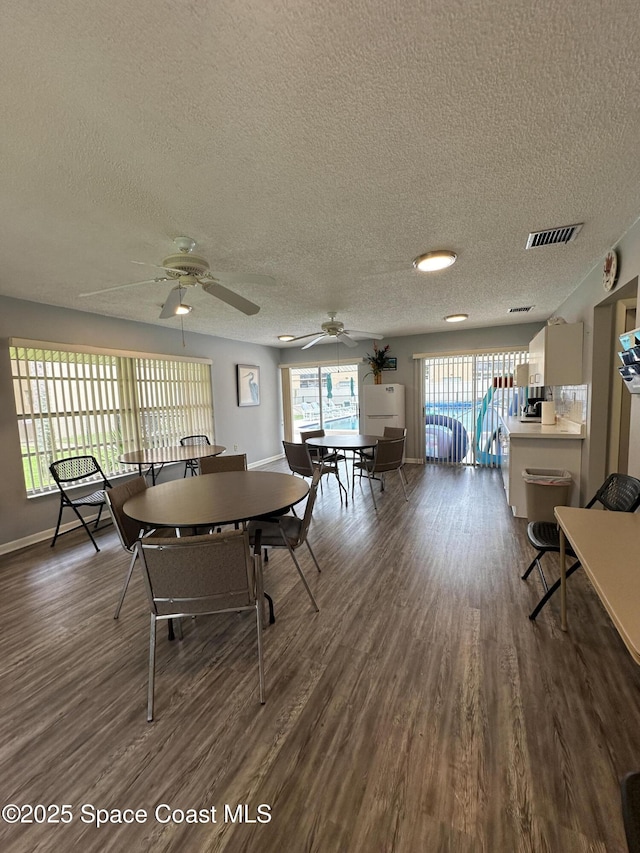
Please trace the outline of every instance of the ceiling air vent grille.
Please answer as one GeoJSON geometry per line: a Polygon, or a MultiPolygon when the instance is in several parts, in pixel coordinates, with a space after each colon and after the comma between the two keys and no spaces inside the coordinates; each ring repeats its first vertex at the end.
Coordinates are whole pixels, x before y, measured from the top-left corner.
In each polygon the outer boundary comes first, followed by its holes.
{"type": "Polygon", "coordinates": [[[508,313],[526,313],[532,310],[533,306],[525,306],[523,307],[513,307],[508,309],[508,313]]]}
{"type": "Polygon", "coordinates": [[[583,226],[582,223],[529,233],[525,249],[562,243],[567,243],[575,240],[583,226]]]}

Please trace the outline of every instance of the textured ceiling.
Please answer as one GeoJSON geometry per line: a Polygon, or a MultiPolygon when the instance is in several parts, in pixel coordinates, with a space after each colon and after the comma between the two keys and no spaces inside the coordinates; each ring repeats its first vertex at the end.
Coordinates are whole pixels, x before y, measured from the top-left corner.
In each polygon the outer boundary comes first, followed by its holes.
{"type": "Polygon", "coordinates": [[[78,294],[153,277],[157,272],[132,264],[133,259],[159,265],[179,234],[193,237],[214,271],[269,274],[275,284],[236,284],[233,289],[262,306],[259,315],[247,317],[196,288],[188,294],[194,308],[185,329],[277,346],[278,333],[301,335],[315,331],[333,310],[348,328],[397,336],[445,329],[444,314],[465,311],[473,327],[547,319],[640,214],[639,20],[637,2],[481,0],[298,2],[291,0],[172,0],[115,0],[101,5],[79,0],[4,0],[0,32],[2,192],[0,196],[0,294],[173,327],[180,321],[157,319],[171,284],[146,284],[88,298],[78,294]],[[586,224],[573,244],[524,251],[528,232],[578,222],[586,224]],[[442,246],[458,252],[457,264],[430,277],[412,270],[411,261],[419,253],[442,246]],[[530,314],[509,316],[507,308],[533,304],[530,314]]]}

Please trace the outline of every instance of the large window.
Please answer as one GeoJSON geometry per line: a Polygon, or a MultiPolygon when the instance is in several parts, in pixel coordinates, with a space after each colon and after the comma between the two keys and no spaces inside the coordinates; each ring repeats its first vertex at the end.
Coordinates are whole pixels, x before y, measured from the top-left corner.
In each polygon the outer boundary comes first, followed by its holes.
{"type": "Polygon", "coordinates": [[[214,442],[210,361],[160,356],[74,348],[15,339],[10,341],[10,356],[26,491],[30,496],[56,489],[48,468],[53,460],[73,455],[94,455],[109,476],[125,472],[117,460],[122,453],[134,449],[178,444],[181,437],[191,434],[206,434],[214,442]]]}
{"type": "Polygon", "coordinates": [[[324,364],[309,366],[287,368],[289,377],[289,401],[292,441],[300,441],[300,431],[321,428],[343,432],[358,432],[358,371],[357,364],[324,364]]]}

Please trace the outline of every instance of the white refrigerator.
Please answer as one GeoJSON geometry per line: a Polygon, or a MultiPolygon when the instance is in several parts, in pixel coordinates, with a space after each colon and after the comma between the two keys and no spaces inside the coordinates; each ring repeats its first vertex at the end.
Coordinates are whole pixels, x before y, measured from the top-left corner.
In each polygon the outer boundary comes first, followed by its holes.
{"type": "Polygon", "coordinates": [[[384,426],[405,427],[405,386],[398,384],[383,384],[379,385],[363,385],[360,403],[360,431],[365,434],[383,436],[384,426]]]}

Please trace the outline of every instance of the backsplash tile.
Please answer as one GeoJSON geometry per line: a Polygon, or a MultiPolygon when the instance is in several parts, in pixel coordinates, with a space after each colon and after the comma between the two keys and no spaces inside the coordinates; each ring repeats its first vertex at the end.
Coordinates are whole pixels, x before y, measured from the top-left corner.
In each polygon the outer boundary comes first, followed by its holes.
{"type": "Polygon", "coordinates": [[[587,413],[588,389],[588,385],[574,385],[570,386],[557,386],[552,388],[552,395],[555,405],[556,414],[578,424],[582,424],[586,423],[587,413]]]}

